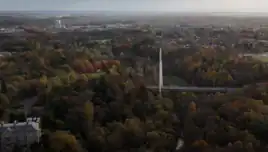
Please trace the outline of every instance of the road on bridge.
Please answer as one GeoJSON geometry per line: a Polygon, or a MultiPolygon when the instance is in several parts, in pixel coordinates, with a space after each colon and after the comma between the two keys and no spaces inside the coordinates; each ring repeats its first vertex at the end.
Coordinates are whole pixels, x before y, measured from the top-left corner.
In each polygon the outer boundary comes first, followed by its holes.
{"type": "MultiPolygon", "coordinates": [[[[161,90],[171,90],[183,92],[233,92],[243,89],[241,88],[237,88],[221,87],[205,87],[189,86],[165,86],[161,87],[161,90]]],[[[159,86],[146,86],[147,90],[148,89],[154,90],[159,89],[159,86]]]]}

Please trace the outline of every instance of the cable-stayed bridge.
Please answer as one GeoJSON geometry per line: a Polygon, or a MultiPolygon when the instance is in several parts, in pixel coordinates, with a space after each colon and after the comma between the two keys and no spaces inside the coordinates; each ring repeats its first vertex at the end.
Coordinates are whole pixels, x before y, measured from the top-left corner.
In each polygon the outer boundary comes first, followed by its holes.
{"type": "Polygon", "coordinates": [[[163,83],[163,74],[162,57],[162,50],[160,47],[159,52],[159,75],[158,86],[147,86],[148,90],[149,89],[155,90],[158,89],[160,96],[163,89],[164,90],[179,91],[184,92],[218,92],[232,92],[240,90],[242,88],[238,88],[222,87],[208,87],[190,86],[164,86],[163,83]]]}
{"type": "MultiPolygon", "coordinates": [[[[166,90],[184,92],[205,92],[210,93],[223,92],[221,93],[229,92],[233,92],[239,90],[243,88],[224,87],[211,87],[187,86],[169,85],[163,85],[163,73],[162,50],[160,47],[159,52],[159,72],[158,76],[159,80],[158,81],[158,85],[147,85],[146,88],[152,90],[158,90],[161,95],[162,90],[164,91],[166,90]]],[[[94,59],[101,60],[109,59],[120,60],[128,60],[141,59],[145,60],[147,59],[142,57],[124,56],[118,56],[120,57],[96,58],[94,59]]]]}
{"type": "MultiPolygon", "coordinates": [[[[233,92],[239,90],[243,88],[222,87],[211,87],[187,86],[169,85],[163,85],[163,73],[162,50],[160,47],[159,52],[159,72],[158,76],[159,80],[158,81],[158,85],[147,85],[146,88],[152,90],[158,90],[161,95],[162,90],[164,91],[166,90],[184,92],[205,92],[210,93],[221,92],[225,93],[226,92],[233,92]]],[[[124,56],[120,57],[116,57],[100,58],[95,58],[98,60],[108,59],[121,60],[132,60],[141,59],[146,60],[146,58],[129,56],[124,56]]]]}

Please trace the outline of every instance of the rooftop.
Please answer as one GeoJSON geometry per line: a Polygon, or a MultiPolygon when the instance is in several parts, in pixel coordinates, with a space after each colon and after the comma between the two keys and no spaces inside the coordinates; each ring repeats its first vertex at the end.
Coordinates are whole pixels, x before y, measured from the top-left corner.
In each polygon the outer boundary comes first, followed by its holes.
{"type": "Polygon", "coordinates": [[[31,131],[33,130],[38,131],[40,130],[39,126],[40,118],[27,118],[27,121],[25,122],[18,122],[14,121],[13,123],[4,123],[2,122],[0,126],[0,134],[3,133],[8,130],[11,131],[19,132],[23,132],[27,130],[27,131],[31,131]]]}

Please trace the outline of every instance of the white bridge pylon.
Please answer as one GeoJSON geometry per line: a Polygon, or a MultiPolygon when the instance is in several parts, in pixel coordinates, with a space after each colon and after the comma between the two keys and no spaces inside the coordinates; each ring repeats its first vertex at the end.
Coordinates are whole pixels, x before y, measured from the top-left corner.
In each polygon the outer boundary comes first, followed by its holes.
{"type": "Polygon", "coordinates": [[[158,87],[159,91],[159,95],[162,96],[163,81],[163,72],[162,57],[162,48],[160,48],[159,51],[159,81],[158,83],[159,87],[158,85],[159,89],[158,87]]]}

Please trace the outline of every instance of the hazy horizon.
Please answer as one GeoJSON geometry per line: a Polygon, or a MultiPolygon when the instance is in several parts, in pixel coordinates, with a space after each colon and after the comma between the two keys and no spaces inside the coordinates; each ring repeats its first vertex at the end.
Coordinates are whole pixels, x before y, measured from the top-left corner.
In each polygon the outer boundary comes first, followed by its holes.
{"type": "Polygon", "coordinates": [[[48,0],[44,1],[38,0],[0,0],[2,3],[0,6],[0,11],[64,11],[102,11],[125,12],[172,12],[185,13],[183,12],[192,13],[199,13],[197,12],[206,13],[268,13],[268,0],[48,0]]]}
{"type": "Polygon", "coordinates": [[[92,15],[109,16],[126,16],[124,17],[131,16],[138,16],[136,17],[145,16],[143,17],[150,16],[201,16],[210,16],[235,17],[268,17],[268,12],[261,13],[257,12],[249,12],[251,13],[245,12],[169,12],[149,11],[90,11],[64,10],[60,10],[56,11],[52,10],[45,11],[47,10],[32,10],[6,11],[1,11],[0,9],[0,16],[15,16],[19,15],[19,16],[23,15],[24,17],[28,16],[35,17],[43,17],[48,18],[46,17],[65,16],[88,16],[92,15]]]}

